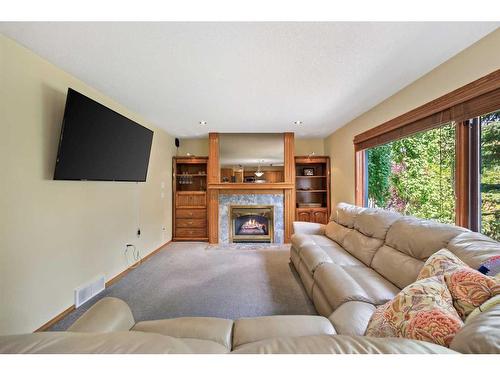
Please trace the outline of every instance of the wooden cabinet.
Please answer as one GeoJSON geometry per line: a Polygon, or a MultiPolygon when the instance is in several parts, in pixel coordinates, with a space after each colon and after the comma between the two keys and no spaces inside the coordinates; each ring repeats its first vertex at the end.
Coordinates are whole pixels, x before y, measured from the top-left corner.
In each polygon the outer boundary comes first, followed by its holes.
{"type": "Polygon", "coordinates": [[[311,209],[296,208],[296,221],[299,221],[312,222],[311,209]]]}
{"type": "Polygon", "coordinates": [[[174,241],[208,241],[207,220],[207,196],[206,192],[207,182],[207,157],[174,157],[173,162],[173,215],[174,241]]]}
{"type": "Polygon", "coordinates": [[[296,221],[302,221],[318,223],[323,224],[328,224],[328,215],[327,208],[296,208],[296,221]]]}
{"type": "Polygon", "coordinates": [[[312,222],[324,224],[327,224],[328,222],[328,213],[326,208],[322,208],[320,209],[313,209],[312,212],[312,222]]]}
{"type": "Polygon", "coordinates": [[[295,172],[296,178],[295,182],[296,200],[296,210],[295,219],[298,221],[304,221],[324,224],[328,223],[330,212],[330,164],[329,157],[325,156],[316,156],[312,157],[304,156],[297,156],[295,159],[295,172]]]}

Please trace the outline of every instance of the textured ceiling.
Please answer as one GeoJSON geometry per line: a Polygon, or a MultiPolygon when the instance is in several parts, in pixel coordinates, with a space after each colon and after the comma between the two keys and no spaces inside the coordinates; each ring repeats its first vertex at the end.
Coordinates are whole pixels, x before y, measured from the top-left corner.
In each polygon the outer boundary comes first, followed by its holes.
{"type": "Polygon", "coordinates": [[[172,134],[183,137],[206,135],[208,131],[229,132],[272,132],[295,131],[298,136],[325,136],[379,103],[495,29],[500,23],[195,23],[105,23],[0,23],[0,31],[172,134]],[[295,120],[303,121],[303,125],[294,125],[295,120]],[[199,121],[206,121],[208,125],[200,125],[199,121]]]}

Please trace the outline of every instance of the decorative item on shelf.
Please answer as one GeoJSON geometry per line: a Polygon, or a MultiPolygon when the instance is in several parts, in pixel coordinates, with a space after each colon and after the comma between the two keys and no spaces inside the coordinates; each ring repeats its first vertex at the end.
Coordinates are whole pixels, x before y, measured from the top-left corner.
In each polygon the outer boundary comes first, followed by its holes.
{"type": "Polygon", "coordinates": [[[264,160],[260,160],[258,163],[258,167],[256,172],[254,173],[256,177],[260,178],[261,177],[265,174],[264,173],[261,169],[261,162],[264,162],[264,160]]]}
{"type": "Polygon", "coordinates": [[[254,176],[245,176],[244,178],[244,182],[247,183],[254,183],[256,180],[254,176]]]}
{"type": "Polygon", "coordinates": [[[314,168],[303,168],[303,175],[306,176],[312,176],[316,175],[314,173],[314,168]]]}

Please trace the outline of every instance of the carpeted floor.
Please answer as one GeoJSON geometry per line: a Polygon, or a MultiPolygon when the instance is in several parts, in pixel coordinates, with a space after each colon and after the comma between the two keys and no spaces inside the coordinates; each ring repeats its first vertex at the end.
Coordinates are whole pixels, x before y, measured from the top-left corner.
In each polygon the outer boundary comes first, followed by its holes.
{"type": "Polygon", "coordinates": [[[308,298],[294,269],[289,263],[289,246],[267,245],[258,245],[210,246],[204,243],[178,243],[171,243],[139,267],[130,272],[116,283],[53,326],[50,330],[66,330],[77,318],[97,301],[106,296],[118,297],[126,301],[131,308],[134,316],[137,321],[188,316],[209,316],[233,319],[244,317],[284,314],[317,315],[314,307],[308,298]]]}

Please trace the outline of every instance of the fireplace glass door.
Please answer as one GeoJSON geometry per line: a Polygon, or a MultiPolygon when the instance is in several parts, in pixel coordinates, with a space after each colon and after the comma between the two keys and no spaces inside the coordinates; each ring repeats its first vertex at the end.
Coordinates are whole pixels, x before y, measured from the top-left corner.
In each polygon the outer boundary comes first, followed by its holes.
{"type": "Polygon", "coordinates": [[[229,222],[230,228],[230,242],[265,242],[272,243],[274,238],[274,206],[262,206],[252,205],[248,206],[232,205],[230,208],[229,222]]]}

